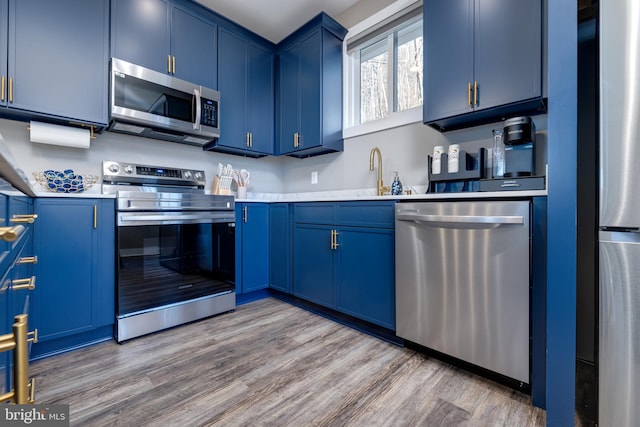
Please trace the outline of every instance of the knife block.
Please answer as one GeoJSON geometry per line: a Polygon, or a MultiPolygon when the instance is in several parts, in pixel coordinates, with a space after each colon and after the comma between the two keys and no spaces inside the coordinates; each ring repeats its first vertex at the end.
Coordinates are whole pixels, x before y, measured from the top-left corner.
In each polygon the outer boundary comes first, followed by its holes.
{"type": "Polygon", "coordinates": [[[211,189],[211,194],[218,195],[231,195],[230,185],[232,180],[232,177],[225,177],[221,178],[215,174],[212,184],[211,189]]]}

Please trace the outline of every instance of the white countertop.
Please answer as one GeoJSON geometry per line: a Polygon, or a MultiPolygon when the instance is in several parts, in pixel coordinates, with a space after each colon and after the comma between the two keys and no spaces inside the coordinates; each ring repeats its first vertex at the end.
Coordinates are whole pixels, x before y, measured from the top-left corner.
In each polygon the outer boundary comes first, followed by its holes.
{"type": "Polygon", "coordinates": [[[249,192],[247,199],[235,199],[236,202],[288,203],[299,202],[344,201],[394,201],[449,200],[509,198],[522,198],[547,196],[547,190],[512,191],[482,192],[438,193],[425,193],[427,187],[423,186],[410,187],[413,194],[396,196],[392,195],[377,196],[375,189],[346,190],[315,192],[291,193],[286,194],[268,193],[253,193],[249,192]]]}

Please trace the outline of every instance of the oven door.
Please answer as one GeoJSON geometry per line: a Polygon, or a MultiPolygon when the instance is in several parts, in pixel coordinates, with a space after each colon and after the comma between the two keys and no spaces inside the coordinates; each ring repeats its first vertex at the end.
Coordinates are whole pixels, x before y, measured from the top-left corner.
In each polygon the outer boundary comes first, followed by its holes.
{"type": "Polygon", "coordinates": [[[117,314],[120,318],[190,300],[233,292],[235,288],[235,222],[197,222],[195,223],[161,223],[123,226],[119,224],[117,231],[118,265],[117,314]]]}

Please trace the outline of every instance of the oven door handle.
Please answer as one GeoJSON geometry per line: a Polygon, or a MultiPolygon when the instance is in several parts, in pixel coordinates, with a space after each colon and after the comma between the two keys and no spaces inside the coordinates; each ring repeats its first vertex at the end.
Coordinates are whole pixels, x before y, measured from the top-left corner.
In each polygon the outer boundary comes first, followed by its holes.
{"type": "Polygon", "coordinates": [[[136,225],[141,223],[150,224],[150,223],[161,224],[171,223],[175,224],[184,223],[225,222],[235,222],[235,217],[229,217],[228,212],[221,212],[217,213],[173,213],[169,214],[165,213],[120,213],[118,216],[118,225],[136,225]]]}

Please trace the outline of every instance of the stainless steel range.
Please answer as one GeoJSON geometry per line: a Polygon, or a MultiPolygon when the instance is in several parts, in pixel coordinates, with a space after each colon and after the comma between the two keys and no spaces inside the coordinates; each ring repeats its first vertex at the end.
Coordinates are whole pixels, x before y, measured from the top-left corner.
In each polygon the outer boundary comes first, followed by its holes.
{"type": "Polygon", "coordinates": [[[233,196],[205,195],[205,176],[204,171],[105,161],[103,165],[103,194],[116,194],[117,303],[116,308],[116,338],[118,342],[235,309],[235,217],[233,196]]]}

